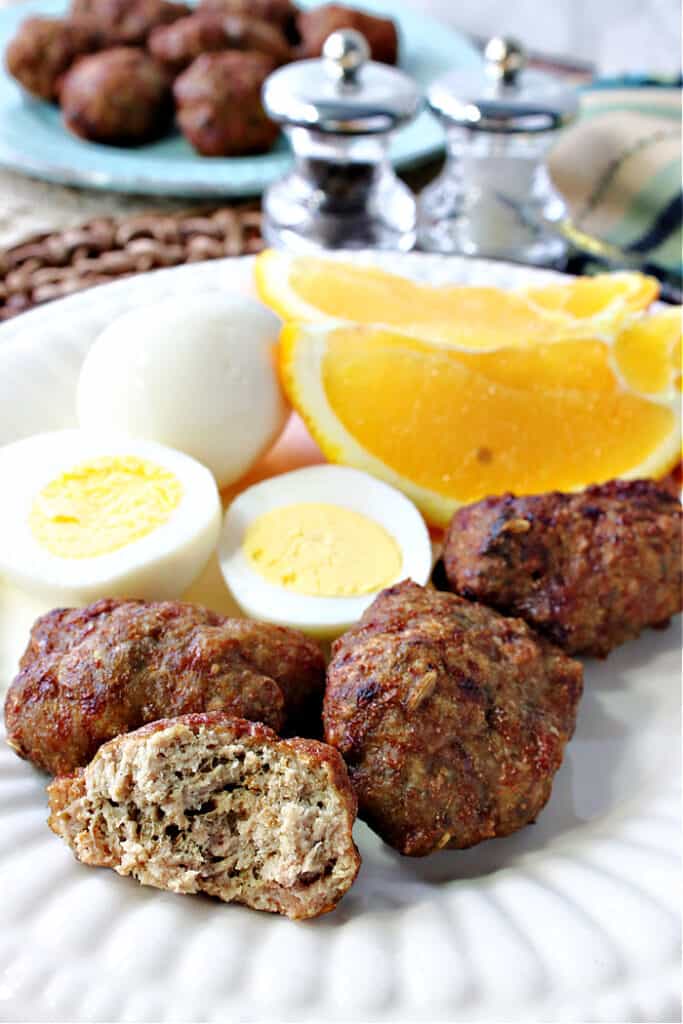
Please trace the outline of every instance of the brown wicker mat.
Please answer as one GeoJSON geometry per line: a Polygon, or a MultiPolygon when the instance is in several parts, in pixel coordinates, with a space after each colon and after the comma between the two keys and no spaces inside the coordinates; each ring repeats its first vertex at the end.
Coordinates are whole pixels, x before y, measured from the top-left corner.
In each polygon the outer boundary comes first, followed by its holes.
{"type": "Polygon", "coordinates": [[[0,252],[0,321],[6,320],[35,306],[89,287],[145,271],[205,260],[256,253],[264,246],[261,236],[261,215],[257,205],[194,210],[189,212],[141,214],[120,219],[98,217],[79,226],[37,236],[0,252]]]}

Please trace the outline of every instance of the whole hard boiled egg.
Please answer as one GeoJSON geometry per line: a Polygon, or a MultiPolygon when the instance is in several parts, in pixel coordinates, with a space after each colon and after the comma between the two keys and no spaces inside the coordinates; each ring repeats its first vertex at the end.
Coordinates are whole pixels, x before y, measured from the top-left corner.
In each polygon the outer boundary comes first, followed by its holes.
{"type": "Polygon", "coordinates": [[[274,363],[274,349],[278,341],[279,321],[269,310],[250,298],[218,292],[204,292],[191,296],[177,296],[129,311],[106,327],[90,348],[80,372],[77,397],[79,426],[86,431],[109,431],[155,441],[186,453],[210,468],[220,489],[242,476],[277,437],[285,423],[287,411],[274,363]]]}
{"type": "Polygon", "coordinates": [[[102,597],[135,597],[147,599],[175,599],[182,594],[204,567],[216,545],[220,530],[221,506],[214,478],[207,469],[186,455],[152,442],[84,434],[78,431],[63,431],[33,436],[0,449],[0,477],[3,499],[0,503],[0,573],[21,588],[59,604],[84,604],[102,597]]]}
{"type": "Polygon", "coordinates": [[[432,553],[428,530],[417,508],[399,491],[363,472],[345,467],[326,465],[302,469],[265,480],[243,491],[227,509],[219,547],[219,558],[222,574],[238,605],[249,616],[292,627],[320,637],[333,637],[353,625],[382,589],[408,577],[423,585],[430,578],[432,553]]]}

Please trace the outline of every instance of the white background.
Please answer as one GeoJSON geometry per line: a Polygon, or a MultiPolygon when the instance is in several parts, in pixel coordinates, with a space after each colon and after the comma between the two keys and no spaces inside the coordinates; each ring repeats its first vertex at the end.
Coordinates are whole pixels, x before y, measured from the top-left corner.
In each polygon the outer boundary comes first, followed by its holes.
{"type": "Polygon", "coordinates": [[[531,48],[562,55],[570,55],[595,62],[602,73],[613,74],[628,71],[642,71],[678,74],[681,62],[681,6],[679,0],[402,0],[413,7],[428,12],[460,29],[481,35],[500,34],[512,35],[531,48]]]}
{"type": "MultiPolygon", "coordinates": [[[[560,55],[571,55],[596,62],[601,72],[611,74],[626,71],[650,71],[662,73],[679,73],[681,60],[681,10],[679,0],[401,0],[406,4],[436,16],[458,28],[478,35],[505,34],[515,36],[529,47],[560,55]]],[[[1,8],[19,0],[0,0],[1,8]]],[[[391,9],[391,0],[387,0],[387,10],[391,9]]]]}

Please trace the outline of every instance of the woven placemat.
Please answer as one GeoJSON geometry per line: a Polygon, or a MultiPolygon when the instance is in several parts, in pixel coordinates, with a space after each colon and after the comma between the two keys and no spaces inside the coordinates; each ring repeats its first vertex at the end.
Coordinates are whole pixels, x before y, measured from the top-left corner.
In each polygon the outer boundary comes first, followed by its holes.
{"type": "Polygon", "coordinates": [[[0,322],[41,304],[95,285],[113,281],[129,275],[192,262],[256,253],[263,248],[260,210],[254,203],[241,206],[200,209],[174,213],[151,213],[120,218],[98,217],[78,226],[36,236],[0,252],[0,322]]]}

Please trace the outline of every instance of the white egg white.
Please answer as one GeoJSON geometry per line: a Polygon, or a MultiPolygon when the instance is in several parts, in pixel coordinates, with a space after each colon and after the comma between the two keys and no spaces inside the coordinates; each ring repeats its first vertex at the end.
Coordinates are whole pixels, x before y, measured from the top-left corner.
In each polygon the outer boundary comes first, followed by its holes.
{"type": "Polygon", "coordinates": [[[281,324],[272,312],[251,298],[221,292],[202,293],[179,296],[131,310],[108,325],[91,346],[81,369],[77,395],[78,421],[82,430],[106,431],[154,441],[186,453],[212,470],[220,489],[242,476],[283,430],[288,410],[274,364],[273,352],[281,324]]]}
{"type": "Polygon", "coordinates": [[[299,503],[326,503],[350,509],[378,523],[394,538],[401,552],[402,564],[396,580],[410,578],[423,585],[428,581],[432,566],[432,550],[428,530],[417,508],[401,492],[361,471],[336,465],[322,465],[298,470],[268,479],[245,490],[230,505],[225,516],[219,547],[219,561],[224,578],[237,603],[248,616],[299,629],[314,636],[328,638],[338,635],[355,623],[377,595],[378,591],[352,597],[322,597],[297,593],[268,581],[252,567],[244,550],[244,540],[249,526],[262,515],[276,508],[299,503]]]}
{"type": "Polygon", "coordinates": [[[38,435],[0,448],[0,487],[4,498],[0,504],[0,573],[21,589],[59,604],[85,604],[103,597],[134,597],[161,600],[178,598],[202,571],[216,545],[220,531],[221,511],[220,500],[213,475],[202,465],[183,454],[152,442],[102,435],[86,435],[74,429],[38,435]],[[84,558],[66,558],[55,556],[34,538],[28,521],[35,498],[52,479],[84,462],[102,456],[136,456],[158,465],[174,474],[183,488],[182,499],[168,520],[148,534],[110,553],[84,558]]]}

